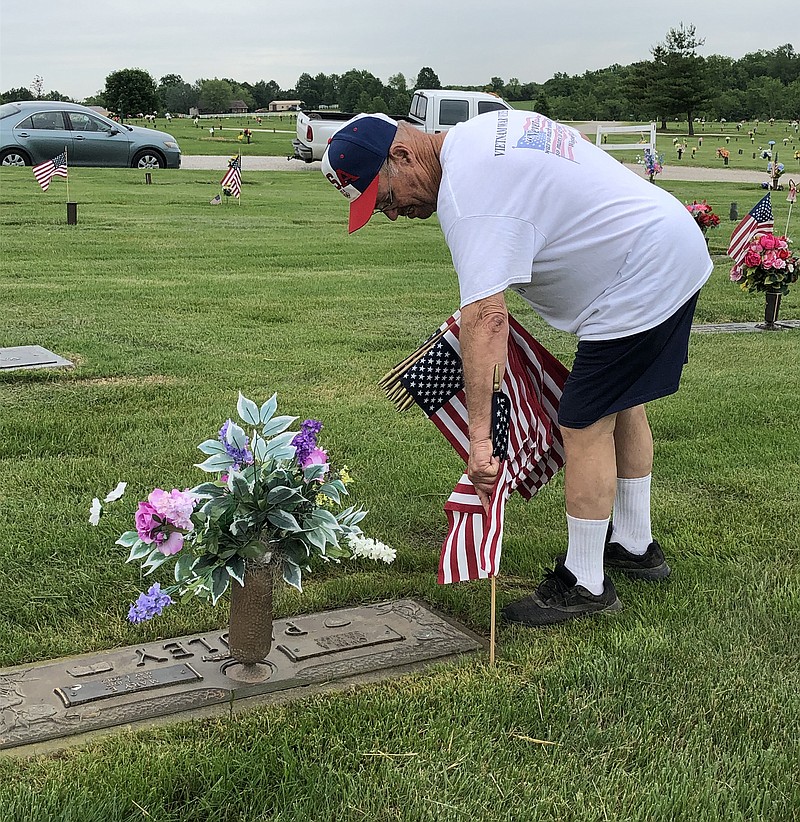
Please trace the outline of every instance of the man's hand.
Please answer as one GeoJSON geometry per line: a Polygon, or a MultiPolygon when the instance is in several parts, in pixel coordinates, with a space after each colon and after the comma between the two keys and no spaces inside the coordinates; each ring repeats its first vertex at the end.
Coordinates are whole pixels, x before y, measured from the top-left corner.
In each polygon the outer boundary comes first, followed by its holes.
{"type": "Polygon", "coordinates": [[[497,458],[492,456],[492,443],[490,439],[471,441],[467,473],[475,488],[484,509],[488,512],[490,499],[499,475],[501,463],[497,458]]]}

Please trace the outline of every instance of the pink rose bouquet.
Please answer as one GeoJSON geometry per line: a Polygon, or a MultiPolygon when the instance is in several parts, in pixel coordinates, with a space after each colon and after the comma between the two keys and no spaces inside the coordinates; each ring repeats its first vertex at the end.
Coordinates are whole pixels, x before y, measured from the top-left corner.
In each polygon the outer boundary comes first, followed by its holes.
{"type": "Polygon", "coordinates": [[[701,202],[693,201],[692,205],[687,203],[686,208],[695,220],[698,226],[704,234],[711,228],[717,227],[720,221],[718,215],[714,214],[712,207],[704,200],[701,202]]]}
{"type": "Polygon", "coordinates": [[[730,274],[731,281],[739,284],[742,289],[752,293],[757,291],[787,294],[789,285],[798,280],[798,260],[790,251],[788,237],[757,233],[752,238],[740,263],[734,266],[730,274]]]}

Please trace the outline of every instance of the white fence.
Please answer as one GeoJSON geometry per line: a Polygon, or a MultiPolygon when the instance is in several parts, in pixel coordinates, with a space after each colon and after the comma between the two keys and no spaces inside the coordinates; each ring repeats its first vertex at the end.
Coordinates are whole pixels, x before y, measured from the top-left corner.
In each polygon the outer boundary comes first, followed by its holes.
{"type": "Polygon", "coordinates": [[[648,124],[628,126],[605,126],[598,124],[596,134],[596,145],[607,151],[617,151],[621,150],[636,151],[643,151],[648,148],[653,155],[657,157],[656,146],[656,123],[652,122],[648,124]],[[622,143],[615,143],[603,142],[604,135],[623,134],[641,134],[641,140],[637,143],[626,142],[622,143]],[[649,134],[649,143],[645,139],[649,134]]]}

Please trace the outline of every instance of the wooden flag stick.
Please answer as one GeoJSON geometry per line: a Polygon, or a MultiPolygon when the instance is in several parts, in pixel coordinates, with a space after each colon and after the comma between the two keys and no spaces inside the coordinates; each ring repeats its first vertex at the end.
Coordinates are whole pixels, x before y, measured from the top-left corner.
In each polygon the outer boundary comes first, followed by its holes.
{"type": "Polygon", "coordinates": [[[495,664],[495,647],[496,625],[496,576],[491,576],[491,606],[490,629],[490,650],[489,663],[492,668],[495,664]]]}
{"type": "Polygon", "coordinates": [[[68,148],[65,144],[65,149],[64,153],[65,159],[65,164],[67,168],[66,185],[67,202],[70,203],[69,192],[69,175],[68,156],[67,152],[68,148]]]}

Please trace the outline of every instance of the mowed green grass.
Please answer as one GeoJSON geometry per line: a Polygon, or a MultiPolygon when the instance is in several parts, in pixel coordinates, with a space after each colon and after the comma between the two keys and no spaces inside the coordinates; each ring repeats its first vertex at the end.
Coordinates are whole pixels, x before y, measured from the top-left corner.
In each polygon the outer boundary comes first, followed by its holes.
{"type": "MultiPolygon", "coordinates": [[[[652,521],[675,572],[668,585],[617,584],[625,609],[617,616],[538,631],[500,627],[497,667],[475,656],[385,683],[218,719],[111,735],[51,757],[0,760],[0,819],[24,822],[196,821],[503,820],[789,820],[800,806],[797,772],[800,582],[800,427],[799,332],[694,335],[681,392],[649,407],[657,447],[652,521]]],[[[354,498],[370,509],[366,530],[399,549],[393,567],[354,564],[309,575],[304,596],[281,591],[277,616],[407,596],[419,597],[486,636],[490,618],[487,582],[438,587],[434,579],[445,520],[441,508],[462,468],[435,428],[417,411],[397,414],[376,385],[379,378],[430,333],[458,304],[457,282],[437,224],[378,220],[348,238],[343,202],[318,174],[246,173],[241,204],[208,205],[218,188],[218,172],[156,172],[147,187],[140,171],[75,170],[69,192],[79,203],[78,226],[65,226],[64,179],[42,194],[28,169],[0,169],[1,347],[36,343],[76,361],[74,370],[0,373],[0,667],[224,627],[227,609],[178,606],[141,628],[128,625],[124,616],[143,581],[113,539],[130,525],[134,503],[156,486],[181,488],[198,482],[196,444],[214,433],[233,410],[238,390],[258,400],[278,391],[281,412],[323,420],[323,442],[355,475],[354,498]],[[121,480],[130,491],[96,530],[87,524],[89,503],[121,480]]],[[[498,605],[528,594],[567,541],[560,476],[530,504],[509,503],[498,605]]],[[[697,321],[754,321],[763,315],[763,301],[731,285],[723,252],[732,224],[726,220],[709,241],[717,266],[699,301],[697,321]]],[[[763,194],[757,187],[660,183],[683,201],[707,198],[722,215],[732,200],[750,208],[763,194]]],[[[547,328],[519,300],[509,299],[513,313],[568,365],[575,340],[547,328]]],[[[800,288],[783,300],[782,317],[800,319],[800,288]]],[[[788,203],[775,194],[776,227],[785,225],[788,203]]]]}
{"type": "MultiPolygon", "coordinates": [[[[174,118],[168,123],[163,117],[157,120],[154,126],[175,136],[184,155],[216,155],[235,154],[240,151],[247,156],[287,156],[293,154],[292,142],[296,133],[296,116],[288,113],[281,115],[262,115],[262,123],[258,123],[255,115],[246,115],[241,117],[207,118],[200,119],[196,127],[192,118],[174,118]],[[249,145],[243,135],[238,139],[246,127],[252,130],[251,141],[249,145]],[[209,132],[213,127],[214,133],[209,132]]],[[[152,127],[145,120],[132,119],[125,122],[143,127],[152,127]]]]}

